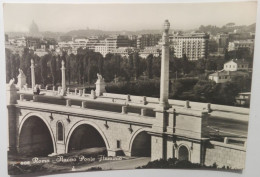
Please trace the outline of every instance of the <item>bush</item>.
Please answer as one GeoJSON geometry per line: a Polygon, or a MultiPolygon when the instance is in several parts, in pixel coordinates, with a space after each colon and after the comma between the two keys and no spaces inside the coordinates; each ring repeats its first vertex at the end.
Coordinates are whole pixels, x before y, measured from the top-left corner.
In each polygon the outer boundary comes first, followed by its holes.
{"type": "Polygon", "coordinates": [[[146,165],[138,167],[136,168],[139,169],[149,169],[153,168],[154,169],[158,168],[165,169],[209,169],[218,170],[216,169],[224,170],[228,170],[234,172],[241,172],[241,169],[231,169],[230,167],[226,166],[225,166],[218,168],[218,167],[215,162],[214,164],[210,166],[206,166],[198,163],[192,163],[189,161],[183,160],[181,161],[175,158],[170,158],[167,160],[162,160],[164,159],[157,160],[150,162],[146,165]]]}
{"type": "Polygon", "coordinates": [[[160,86],[160,81],[148,80],[146,81],[127,82],[126,82],[115,84],[113,83],[106,86],[106,91],[110,93],[125,94],[135,95],[140,96],[159,96],[160,86]]]}

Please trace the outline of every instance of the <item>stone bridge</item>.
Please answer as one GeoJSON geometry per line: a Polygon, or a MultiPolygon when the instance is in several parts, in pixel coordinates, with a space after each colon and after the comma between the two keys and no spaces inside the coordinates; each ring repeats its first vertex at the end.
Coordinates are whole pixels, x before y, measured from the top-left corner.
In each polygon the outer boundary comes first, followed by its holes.
{"type": "MultiPolygon", "coordinates": [[[[158,109],[159,101],[157,98],[144,97],[125,95],[105,93],[102,96],[94,97],[90,94],[74,93],[70,92],[65,96],[60,96],[52,90],[48,90],[42,89],[42,95],[33,95],[30,90],[16,92],[14,88],[11,95],[13,104],[8,105],[9,121],[9,150],[13,152],[17,152],[21,154],[48,155],[64,154],[78,150],[95,147],[103,147],[106,151],[106,155],[111,156],[125,155],[128,156],[149,156],[153,160],[163,158],[165,159],[174,157],[183,160],[188,160],[195,163],[206,164],[208,159],[210,165],[213,161],[207,158],[207,153],[211,155],[215,153],[209,146],[210,142],[209,131],[207,124],[210,114],[214,115],[235,117],[239,114],[243,116],[243,111],[235,107],[228,113],[226,106],[214,105],[184,101],[169,100],[170,105],[173,107],[165,111],[158,109]]],[[[242,147],[238,147],[238,152],[246,152],[242,147]]],[[[244,111],[245,118],[247,116],[246,111],[244,111]]],[[[230,149],[230,144],[226,148],[230,149]]],[[[243,154],[240,158],[244,158],[243,154]]]]}
{"type": "Polygon", "coordinates": [[[14,153],[46,156],[50,155],[63,154],[90,148],[103,148],[105,155],[112,156],[150,156],[151,160],[162,159],[166,159],[174,157],[183,160],[188,160],[194,163],[211,165],[215,163],[222,166],[229,166],[233,168],[243,168],[245,159],[245,146],[235,146],[228,143],[228,138],[223,142],[216,142],[211,140],[209,136],[208,119],[212,116],[228,119],[248,119],[249,109],[238,108],[229,106],[213,105],[206,103],[197,103],[186,101],[168,100],[169,89],[169,47],[168,38],[169,22],[165,21],[165,27],[162,39],[162,53],[160,99],[141,96],[135,96],[106,93],[104,80],[100,74],[96,83],[96,91],[92,90],[91,94],[87,94],[82,90],[76,90],[72,93],[66,86],[64,62],[62,60],[62,86],[56,90],[54,86],[52,90],[41,89],[41,95],[33,95],[33,89],[35,85],[34,68],[34,64],[33,59],[31,62],[32,84],[31,88],[24,87],[26,81],[25,76],[21,70],[18,79],[18,84],[15,85],[12,79],[7,86],[7,101],[9,132],[9,153],[14,153]]]}

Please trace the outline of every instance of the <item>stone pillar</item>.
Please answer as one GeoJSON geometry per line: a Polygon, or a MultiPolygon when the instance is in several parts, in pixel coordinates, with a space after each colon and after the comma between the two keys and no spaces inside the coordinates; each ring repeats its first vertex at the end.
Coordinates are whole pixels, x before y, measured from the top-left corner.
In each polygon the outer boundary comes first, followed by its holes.
{"type": "Polygon", "coordinates": [[[174,133],[175,122],[175,118],[176,112],[175,114],[175,109],[172,108],[167,111],[169,115],[168,120],[167,132],[172,133],[174,133]]]}
{"type": "Polygon", "coordinates": [[[127,114],[127,106],[122,106],[122,114],[127,114]]]}
{"type": "Polygon", "coordinates": [[[156,113],[156,118],[152,127],[151,138],[151,158],[152,160],[161,159],[165,159],[166,157],[166,147],[167,137],[164,136],[164,132],[166,131],[166,121],[168,118],[168,113],[166,112],[170,107],[168,100],[169,92],[169,32],[170,24],[168,20],[165,20],[164,25],[164,31],[162,37],[162,51],[161,68],[160,89],[160,95],[159,106],[154,110],[156,113]]]}
{"type": "Polygon", "coordinates": [[[82,96],[83,92],[83,90],[79,90],[79,96],[82,96]]]}
{"type": "Polygon", "coordinates": [[[75,95],[77,95],[77,90],[79,89],[75,88],[75,93],[74,91],[75,95]]]}
{"type": "Polygon", "coordinates": [[[141,116],[146,116],[146,110],[147,109],[143,108],[141,110],[141,116]]]}
{"type": "Polygon", "coordinates": [[[24,94],[20,94],[20,101],[23,101],[24,99],[24,94]]]}
{"type": "Polygon", "coordinates": [[[10,154],[14,154],[17,152],[16,139],[17,136],[16,131],[17,126],[16,125],[16,120],[17,116],[15,104],[17,104],[17,90],[15,85],[14,84],[14,79],[12,79],[7,86],[6,91],[6,97],[7,109],[8,127],[8,139],[9,137],[8,144],[8,153],[10,154]]]}
{"type": "Polygon", "coordinates": [[[208,112],[211,112],[211,104],[209,103],[207,103],[207,108],[206,108],[208,112]]]}
{"type": "Polygon", "coordinates": [[[61,94],[62,89],[63,88],[59,86],[57,92],[58,90],[58,94],[61,94]]]}
{"type": "Polygon", "coordinates": [[[96,94],[94,90],[91,90],[91,95],[89,96],[93,99],[96,99],[96,94]]]}
{"type": "Polygon", "coordinates": [[[126,94],[126,101],[128,101],[126,102],[131,101],[129,93],[127,96],[126,94]]]}
{"type": "Polygon", "coordinates": [[[61,67],[62,74],[62,91],[61,95],[64,95],[62,96],[66,95],[66,85],[65,70],[65,63],[63,59],[62,62],[62,69],[61,67]]]}
{"type": "Polygon", "coordinates": [[[191,108],[190,105],[190,103],[187,99],[185,103],[185,108],[191,108]]]}
{"type": "Polygon", "coordinates": [[[169,32],[170,24],[168,20],[165,20],[164,25],[164,31],[162,37],[162,46],[161,71],[160,90],[160,106],[164,107],[165,108],[169,108],[168,98],[169,92],[169,32]]]}
{"type": "Polygon", "coordinates": [[[35,85],[35,68],[33,59],[31,59],[31,81],[32,89],[34,89],[35,85]]]}
{"type": "Polygon", "coordinates": [[[38,100],[38,96],[37,95],[33,95],[33,102],[37,102],[38,100]]]}
{"type": "Polygon", "coordinates": [[[68,99],[66,101],[66,106],[70,107],[71,105],[71,101],[72,100],[68,99]]]}
{"type": "Polygon", "coordinates": [[[82,106],[80,107],[85,108],[86,108],[87,101],[86,103],[86,101],[82,101],[82,106]]]}
{"type": "Polygon", "coordinates": [[[146,96],[143,96],[143,104],[146,105],[147,104],[147,100],[146,96]]]}
{"type": "Polygon", "coordinates": [[[7,105],[12,105],[17,103],[17,91],[16,87],[14,83],[14,79],[11,79],[9,83],[8,85],[7,83],[6,94],[6,99],[7,99],[6,101],[7,105]]]}

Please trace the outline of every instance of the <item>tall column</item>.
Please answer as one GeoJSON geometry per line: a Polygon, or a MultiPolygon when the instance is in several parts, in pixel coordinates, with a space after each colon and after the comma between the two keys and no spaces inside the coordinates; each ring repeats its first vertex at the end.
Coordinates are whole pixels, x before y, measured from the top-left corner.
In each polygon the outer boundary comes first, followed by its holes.
{"type": "Polygon", "coordinates": [[[63,59],[62,61],[62,69],[61,67],[62,75],[62,93],[60,94],[65,95],[66,93],[66,86],[65,71],[65,63],[63,59]]]}
{"type": "Polygon", "coordinates": [[[33,59],[31,59],[31,81],[32,89],[34,89],[35,85],[35,68],[33,59]]]}
{"type": "Polygon", "coordinates": [[[156,118],[152,126],[152,131],[150,132],[151,136],[151,158],[152,160],[161,159],[166,159],[167,152],[166,149],[167,138],[164,133],[165,133],[166,129],[166,124],[168,117],[167,111],[170,107],[169,102],[168,104],[169,86],[169,38],[168,34],[170,26],[169,20],[165,20],[164,25],[164,31],[162,37],[162,49],[161,70],[160,91],[160,97],[159,106],[154,110],[156,113],[156,118]]]}
{"type": "Polygon", "coordinates": [[[161,106],[166,109],[169,108],[168,98],[169,92],[169,32],[170,24],[168,20],[165,20],[164,25],[164,31],[162,37],[162,50],[161,67],[161,71],[160,90],[160,106],[161,106]]]}

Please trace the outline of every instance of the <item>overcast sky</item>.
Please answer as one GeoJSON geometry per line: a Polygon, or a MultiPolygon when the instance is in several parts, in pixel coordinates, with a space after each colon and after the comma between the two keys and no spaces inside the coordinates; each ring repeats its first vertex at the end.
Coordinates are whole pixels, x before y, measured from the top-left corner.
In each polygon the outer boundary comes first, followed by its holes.
{"type": "Polygon", "coordinates": [[[4,27],[6,32],[17,31],[28,31],[30,25],[33,19],[41,31],[67,32],[71,30],[84,29],[88,28],[92,29],[111,30],[130,30],[155,29],[160,29],[164,20],[167,19],[170,21],[172,29],[184,29],[184,30],[196,28],[202,25],[214,25],[221,26],[229,22],[233,22],[239,25],[248,25],[256,22],[256,2],[228,2],[224,3],[195,3],[191,4],[187,3],[179,4],[104,4],[73,4],[75,5],[62,4],[4,4],[4,27]]]}

